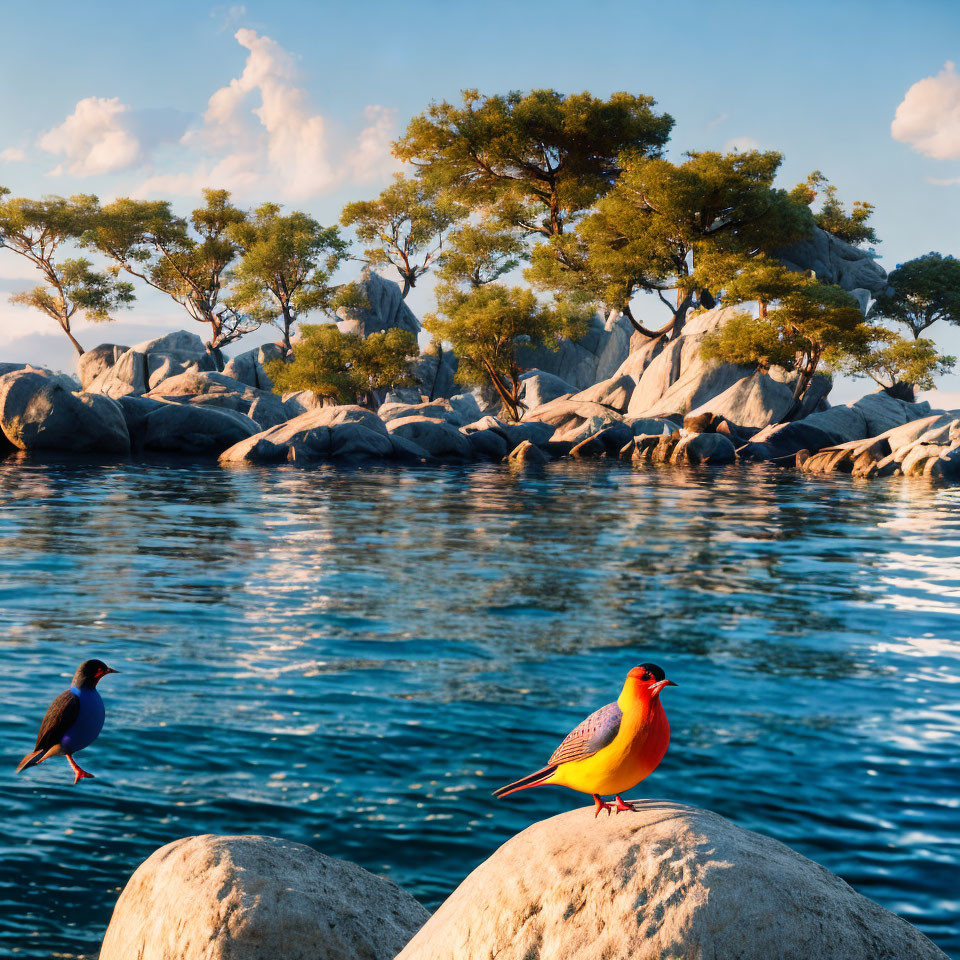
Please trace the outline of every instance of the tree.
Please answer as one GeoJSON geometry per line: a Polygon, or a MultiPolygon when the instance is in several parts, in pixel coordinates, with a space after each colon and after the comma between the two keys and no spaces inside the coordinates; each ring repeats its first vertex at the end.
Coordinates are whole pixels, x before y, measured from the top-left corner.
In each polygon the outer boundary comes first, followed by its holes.
{"type": "Polygon", "coordinates": [[[746,153],[691,153],[683,163],[644,157],[626,159],[621,178],[598,203],[596,211],[582,219],[574,235],[555,237],[533,251],[527,277],[536,286],[603,303],[608,309],[624,313],[639,332],[651,338],[679,331],[694,301],[709,306],[714,302],[707,284],[695,269],[702,258],[723,254],[744,260],[803,237],[813,226],[808,209],[772,185],[783,157],[778,153],[751,151],[746,153]],[[633,313],[633,300],[638,292],[655,293],[670,312],[670,319],[658,329],[648,329],[633,313]],[[676,290],[674,304],[665,295],[676,290]]]}
{"type": "Polygon", "coordinates": [[[908,326],[916,340],[922,332],[940,319],[960,326],[960,259],[932,252],[899,265],[887,278],[893,291],[878,296],[870,311],[871,318],[899,322],[908,326]]]}
{"type": "Polygon", "coordinates": [[[282,215],[280,206],[270,203],[258,207],[250,217],[232,223],[227,232],[240,251],[241,257],[231,277],[231,293],[226,303],[230,308],[261,323],[275,324],[282,331],[285,348],[291,349],[290,333],[293,325],[308,312],[319,310],[331,314],[340,306],[355,299],[355,285],[333,285],[330,279],[348,255],[349,245],[340,235],[337,227],[324,227],[306,213],[296,211],[282,215]]]}
{"type": "Polygon", "coordinates": [[[98,198],[88,195],[79,195],[68,198],[48,196],[38,200],[23,198],[8,198],[10,191],[0,186],[0,245],[29,260],[39,271],[44,282],[31,290],[18,292],[11,297],[11,302],[33,307],[43,312],[59,325],[81,356],[85,350],[73,334],[73,321],[78,314],[92,321],[111,320],[110,311],[130,304],[134,299],[132,284],[117,281],[108,273],[95,270],[89,259],[61,257],[64,245],[77,242],[99,215],[98,198]]]}
{"type": "Polygon", "coordinates": [[[649,97],[616,92],[606,101],[585,93],[567,96],[552,90],[534,90],[525,95],[515,91],[503,96],[483,96],[476,90],[465,90],[461,108],[442,101],[410,121],[405,135],[393,146],[396,156],[413,164],[421,181],[448,192],[471,209],[483,209],[505,226],[527,234],[548,237],[562,234],[568,224],[610,190],[621,173],[621,156],[658,156],[669,137],[674,121],[669,115],[654,113],[655,101],[649,97]]]}
{"type": "Polygon", "coordinates": [[[421,181],[408,179],[397,173],[392,184],[383,190],[376,200],[349,203],[342,212],[341,224],[354,227],[359,241],[372,245],[364,251],[365,260],[373,265],[390,264],[399,272],[402,282],[401,298],[405,298],[420,277],[428,271],[442,253],[444,233],[467,212],[443,194],[421,181]]]}
{"type": "Polygon", "coordinates": [[[84,242],[115,260],[117,271],[123,270],[169,296],[183,307],[191,318],[210,327],[212,339],[206,344],[218,363],[222,364],[221,348],[259,327],[259,318],[239,312],[221,299],[228,276],[228,269],[238,255],[240,249],[231,235],[247,217],[246,212],[231,204],[229,191],[205,189],[204,205],[194,210],[188,220],[174,216],[167,201],[144,201],[122,198],[103,208],[95,226],[85,234],[84,242]]]}
{"type": "Polygon", "coordinates": [[[866,224],[873,214],[874,206],[866,201],[855,201],[849,214],[837,195],[838,191],[818,169],[810,174],[805,182],[799,185],[791,192],[791,196],[799,202],[812,205],[821,193],[824,197],[819,211],[813,215],[816,225],[827,232],[855,246],[865,243],[876,244],[880,242],[873,227],[866,224]]]}
{"type": "Polygon", "coordinates": [[[539,303],[531,290],[489,282],[463,290],[453,284],[446,284],[438,288],[436,313],[426,316],[424,326],[438,342],[449,342],[458,358],[457,383],[469,384],[487,378],[495,388],[511,418],[519,421],[524,406],[520,400],[520,369],[516,355],[519,345],[557,349],[563,336],[575,337],[582,333],[582,319],[562,307],[546,306],[539,303]]]}
{"type": "Polygon", "coordinates": [[[869,377],[890,395],[912,402],[916,400],[916,389],[929,390],[935,387],[935,377],[949,373],[955,364],[957,358],[939,353],[934,342],[926,338],[906,339],[897,333],[881,328],[874,331],[874,340],[857,352],[846,357],[840,365],[842,372],[855,377],[869,377]]]}
{"type": "MultiPolygon", "coordinates": [[[[762,316],[755,318],[746,313],[736,315],[703,341],[701,352],[704,358],[757,366],[763,369],[777,365],[797,374],[794,386],[794,403],[783,419],[790,420],[799,410],[809,385],[822,362],[835,366],[842,365],[848,357],[865,354],[873,341],[875,330],[866,323],[855,298],[838,286],[820,284],[814,278],[784,270],[779,276],[778,302],[762,316]]],[[[772,274],[767,263],[748,261],[746,266],[724,285],[724,303],[760,299],[758,293],[774,291],[773,285],[761,287],[751,281],[751,272],[768,283],[772,274]]]]}
{"type": "Polygon", "coordinates": [[[292,363],[277,359],[264,366],[273,383],[275,392],[281,395],[289,391],[309,390],[319,399],[330,399],[340,403],[360,403],[371,408],[374,404],[376,391],[392,386],[413,384],[409,369],[410,359],[417,351],[416,338],[412,333],[395,328],[363,338],[355,334],[342,334],[334,324],[309,325],[302,324],[300,337],[294,346],[292,363]]]}

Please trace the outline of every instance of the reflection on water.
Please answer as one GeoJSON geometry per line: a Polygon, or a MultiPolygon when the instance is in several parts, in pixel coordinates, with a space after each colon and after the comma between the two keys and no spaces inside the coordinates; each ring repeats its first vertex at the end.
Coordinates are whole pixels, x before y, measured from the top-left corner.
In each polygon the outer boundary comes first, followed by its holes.
{"type": "Polygon", "coordinates": [[[960,797],[959,490],[894,481],[867,485],[756,468],[694,471],[569,463],[530,473],[497,466],[427,470],[221,470],[215,466],[31,464],[0,461],[0,634],[3,656],[0,732],[5,749],[0,830],[0,952],[36,958],[96,949],[118,891],[136,864],[171,838],[205,832],[257,832],[285,836],[391,876],[430,906],[437,904],[474,865],[525,824],[582,802],[566,790],[542,790],[498,803],[489,791],[542,762],[571,725],[616,695],[624,672],[641,659],[659,662],[681,685],[666,700],[674,737],[669,754],[641,792],[706,806],[788,843],[921,928],[960,958],[960,797]],[[82,658],[99,655],[123,672],[104,683],[108,725],[83,764],[98,776],[73,789],[65,765],[50,764],[15,779],[11,769],[30,745],[44,708],[82,658]]]}

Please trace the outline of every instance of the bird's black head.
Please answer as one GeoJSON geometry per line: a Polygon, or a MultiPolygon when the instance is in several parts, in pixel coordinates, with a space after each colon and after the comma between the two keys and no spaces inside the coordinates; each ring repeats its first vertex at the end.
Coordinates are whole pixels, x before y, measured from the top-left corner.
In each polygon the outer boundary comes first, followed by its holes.
{"type": "Polygon", "coordinates": [[[104,676],[118,671],[109,667],[102,661],[98,659],[91,659],[83,662],[78,668],[73,678],[72,686],[79,688],[95,688],[99,680],[104,676]]]}
{"type": "Polygon", "coordinates": [[[665,673],[661,667],[651,663],[644,663],[631,669],[628,676],[638,683],[641,689],[645,691],[652,697],[656,697],[665,686],[677,686],[674,682],[665,678],[665,673]]]}

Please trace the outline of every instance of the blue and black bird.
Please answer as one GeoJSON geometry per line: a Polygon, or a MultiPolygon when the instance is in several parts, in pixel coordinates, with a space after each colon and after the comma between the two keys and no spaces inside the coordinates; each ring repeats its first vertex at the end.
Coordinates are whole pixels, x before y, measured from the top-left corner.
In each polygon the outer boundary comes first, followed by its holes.
{"type": "Polygon", "coordinates": [[[69,689],[60,694],[50,705],[42,721],[34,750],[20,761],[16,773],[54,756],[64,755],[75,773],[74,785],[83,778],[93,778],[93,775],[81,769],[72,756],[95,741],[101,732],[105,717],[104,704],[96,688],[100,679],[109,674],[118,672],[98,659],[86,660],[78,667],[69,689]]]}

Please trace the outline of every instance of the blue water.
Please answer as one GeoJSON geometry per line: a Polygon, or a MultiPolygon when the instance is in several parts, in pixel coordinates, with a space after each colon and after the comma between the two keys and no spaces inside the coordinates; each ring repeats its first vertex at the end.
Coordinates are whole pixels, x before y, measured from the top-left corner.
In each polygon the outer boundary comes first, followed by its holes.
{"type": "Polygon", "coordinates": [[[535,474],[492,465],[459,469],[223,470],[213,465],[23,463],[0,461],[0,743],[0,953],[34,958],[95,952],[120,889],[137,864],[172,838],[207,832],[280,834],[389,876],[433,907],[477,864],[528,823],[586,801],[563,789],[539,790],[498,803],[489,791],[542,763],[565,733],[588,712],[614,698],[629,667],[652,659],[681,685],[664,693],[674,737],[665,761],[637,793],[702,805],[787,843],[917,925],[954,958],[960,952],[960,489],[899,479],[864,483],[755,468],[695,471],[562,462],[535,474]],[[31,746],[41,714],[81,660],[96,655],[123,672],[101,682],[108,715],[102,736],[78,759],[97,777],[74,787],[66,764],[57,760],[15,778],[12,767],[31,746]]]}

